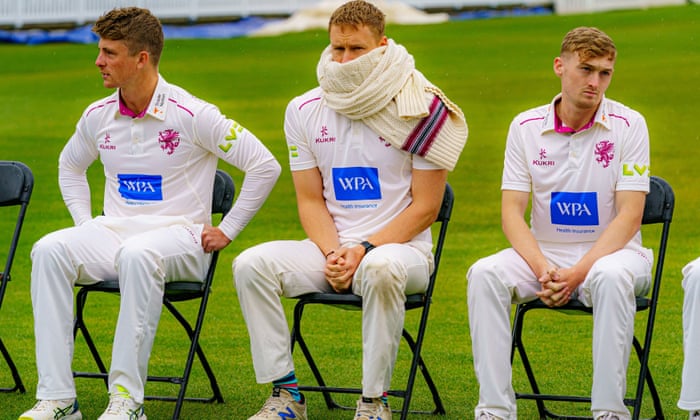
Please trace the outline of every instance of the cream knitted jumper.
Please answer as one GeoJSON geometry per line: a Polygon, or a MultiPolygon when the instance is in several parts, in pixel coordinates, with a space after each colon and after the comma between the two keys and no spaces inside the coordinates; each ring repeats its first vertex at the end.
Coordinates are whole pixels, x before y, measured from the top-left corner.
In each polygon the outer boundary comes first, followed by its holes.
{"type": "Polygon", "coordinates": [[[415,67],[413,58],[404,47],[390,39],[386,46],[379,47],[347,63],[332,62],[330,45],[323,52],[317,67],[317,75],[325,103],[333,110],[353,120],[360,120],[395,147],[420,155],[443,168],[453,170],[469,135],[464,115],[458,106],[448,99],[440,89],[428,81],[415,67]]]}

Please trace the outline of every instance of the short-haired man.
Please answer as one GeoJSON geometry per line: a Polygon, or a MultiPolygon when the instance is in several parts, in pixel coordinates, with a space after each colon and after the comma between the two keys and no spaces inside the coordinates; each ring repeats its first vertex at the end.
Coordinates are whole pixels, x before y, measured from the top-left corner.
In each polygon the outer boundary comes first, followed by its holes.
{"type": "Polygon", "coordinates": [[[109,380],[110,403],[100,420],[145,419],[143,401],[148,362],[161,311],[165,283],[184,279],[203,278],[211,258],[211,252],[226,247],[240,232],[262,205],[278,178],[281,168],[271,153],[253,134],[222,114],[217,108],[166,82],[159,74],[158,65],[164,41],[160,21],[146,9],[129,7],[109,11],[97,20],[92,30],[99,35],[97,65],[106,88],[115,89],[113,94],[88,106],[59,158],[59,182],[62,195],[76,225],[46,235],[35,244],[32,251],[31,291],[35,322],[36,356],[39,378],[36,395],[39,401],[32,409],[21,415],[20,419],[81,419],[71,367],[73,351],[73,289],[76,284],[89,284],[119,278],[121,302],[114,340],[109,380]],[[211,201],[214,179],[219,158],[246,172],[235,206],[217,227],[211,226],[211,201]],[[93,219],[86,170],[98,158],[102,163],[106,180],[102,215],[93,219]]]}
{"type": "MultiPolygon", "coordinates": [[[[592,412],[595,419],[628,419],[630,414],[623,401],[626,385],[626,373],[634,329],[635,296],[647,294],[651,280],[652,252],[642,246],[640,228],[646,195],[649,190],[649,140],[645,120],[639,113],[604,96],[612,78],[617,51],[611,38],[596,28],[578,27],[564,37],[559,56],[554,59],[553,71],[561,79],[561,92],[548,104],[521,113],[511,123],[507,139],[502,184],[502,228],[512,247],[475,262],[468,271],[468,306],[475,372],[480,385],[479,401],[474,414],[479,419],[515,419],[517,409],[511,379],[510,354],[511,350],[510,317],[511,305],[539,298],[549,306],[560,306],[575,298],[593,308],[593,363],[592,412]],[[530,226],[523,218],[531,198],[532,202],[530,226]]],[[[566,348],[556,356],[566,361],[566,348]]]]}

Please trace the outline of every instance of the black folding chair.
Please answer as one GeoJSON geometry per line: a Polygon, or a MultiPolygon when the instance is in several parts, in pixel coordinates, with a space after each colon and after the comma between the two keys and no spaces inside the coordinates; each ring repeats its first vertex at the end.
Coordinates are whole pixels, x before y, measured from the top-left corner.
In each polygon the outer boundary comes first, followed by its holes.
{"type": "MultiPolygon", "coordinates": [[[[17,216],[14,228],[11,235],[3,236],[9,238],[9,248],[3,270],[0,274],[0,308],[2,307],[2,303],[8,283],[11,279],[11,269],[19,242],[20,234],[32,192],[34,183],[32,171],[24,163],[13,161],[0,161],[0,207],[17,207],[17,216]]],[[[0,388],[0,392],[12,392],[17,391],[24,393],[25,389],[17,369],[6,347],[0,337],[0,350],[11,372],[14,382],[14,386],[7,388],[0,388]]]]}
{"type": "MultiPolygon", "coordinates": [[[[633,344],[640,366],[634,398],[625,398],[624,403],[633,408],[633,420],[640,418],[643,395],[646,384],[653,400],[655,415],[654,419],[664,419],[662,408],[657,390],[648,366],[655,318],[669,233],[675,202],[673,190],[669,184],[661,178],[652,176],[650,180],[650,191],[646,198],[642,224],[662,224],[651,293],[648,297],[636,297],[636,312],[648,310],[646,329],[643,347],[635,334],[633,344]]],[[[536,309],[544,309],[568,313],[592,314],[593,309],[585,306],[579,300],[573,300],[561,307],[550,308],[538,299],[517,306],[513,324],[511,363],[516,352],[518,353],[532,389],[532,393],[516,393],[516,399],[535,400],[540,418],[573,419],[591,417],[581,417],[560,415],[549,410],[544,402],[551,401],[590,403],[592,399],[588,396],[557,395],[541,393],[522,340],[524,317],[527,312],[536,309]]]]}
{"type": "MultiPolygon", "coordinates": [[[[447,183],[441,209],[435,223],[441,224],[434,251],[435,269],[431,275],[427,289],[424,293],[408,295],[405,305],[407,310],[422,309],[421,315],[415,338],[404,328],[402,335],[412,352],[412,359],[407,383],[404,389],[387,391],[389,395],[396,397],[403,398],[403,405],[401,411],[401,419],[405,419],[409,413],[436,414],[445,414],[445,410],[434,382],[422,358],[421,351],[428,322],[428,317],[439,266],[440,260],[454,201],[454,195],[451,187],[447,183]],[[409,411],[416,375],[419,368],[432,395],[435,407],[434,411],[409,411]]],[[[302,336],[301,327],[302,314],[306,305],[317,304],[330,305],[344,309],[361,310],[362,306],[362,297],[352,294],[320,293],[312,293],[299,297],[294,309],[294,322],[291,335],[292,351],[296,342],[298,343],[317,382],[317,386],[300,385],[300,389],[305,391],[322,392],[328,409],[355,409],[338,403],[332,398],[332,393],[347,394],[361,394],[362,390],[358,388],[348,388],[327,386],[306,342],[302,336]]]]}
{"type": "MultiPolygon", "coordinates": [[[[178,396],[145,396],[146,400],[176,401],[173,419],[178,419],[184,401],[211,402],[223,403],[223,398],[214,373],[200,345],[199,340],[219,254],[216,250],[212,255],[210,264],[206,276],[203,280],[181,281],[166,283],[163,304],[185,330],[190,340],[189,351],[182,376],[148,376],[147,381],[170,383],[180,386],[178,396]],[[209,380],[213,396],[204,398],[186,396],[186,390],[196,354],[209,380]],[[194,327],[180,311],[175,307],[174,302],[186,301],[200,299],[198,312],[194,327]]],[[[110,280],[91,285],[81,286],[76,297],[76,316],[74,326],[74,338],[80,331],[100,372],[73,372],[73,377],[94,378],[102,378],[107,385],[108,371],[89,332],[84,320],[84,310],[88,294],[92,292],[119,294],[119,284],[117,280],[110,280]]],[[[225,216],[232,207],[235,190],[235,185],[230,175],[224,171],[217,170],[213,195],[212,213],[225,216]]]]}

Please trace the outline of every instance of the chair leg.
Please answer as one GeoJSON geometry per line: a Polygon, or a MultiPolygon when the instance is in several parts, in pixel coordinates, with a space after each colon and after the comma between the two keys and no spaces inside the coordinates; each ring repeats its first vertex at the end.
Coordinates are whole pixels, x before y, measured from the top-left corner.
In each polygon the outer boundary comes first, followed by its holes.
{"type": "Polygon", "coordinates": [[[26,391],[18,371],[11,357],[1,338],[0,341],[0,350],[7,364],[10,369],[14,382],[14,386],[10,388],[0,388],[0,392],[11,392],[18,391],[21,393],[25,393],[26,391]]]}
{"type": "MultiPolygon", "coordinates": [[[[533,393],[535,396],[541,393],[538,386],[530,363],[524,347],[522,343],[522,331],[525,312],[521,308],[518,304],[513,323],[512,343],[511,356],[511,366],[513,361],[516,350],[518,352],[533,393]]],[[[535,399],[540,419],[546,419],[548,411],[545,406],[544,402],[542,400],[534,398],[535,399]]]]}
{"type": "Polygon", "coordinates": [[[412,361],[412,365],[410,370],[401,413],[401,420],[405,420],[409,413],[410,404],[416,375],[419,368],[426,383],[431,393],[434,403],[436,409],[429,414],[437,414],[444,415],[446,412],[434,382],[420,354],[420,349],[422,346],[422,339],[421,343],[417,343],[404,327],[402,335],[412,352],[413,356],[412,361]]]}
{"type": "Polygon", "coordinates": [[[84,322],[84,310],[86,303],[88,291],[84,288],[81,288],[76,297],[76,318],[74,322],[74,329],[73,334],[74,340],[77,336],[77,332],[80,331],[84,338],[94,360],[99,370],[99,374],[80,372],[74,372],[74,377],[90,377],[95,378],[99,377],[103,378],[106,387],[108,387],[108,376],[106,367],[92,338],[84,322]]]}
{"type": "Polygon", "coordinates": [[[215,402],[223,403],[224,400],[214,373],[199,343],[199,339],[203,322],[203,313],[206,307],[206,297],[203,297],[200,303],[200,307],[196,324],[194,330],[169,299],[164,299],[164,305],[185,330],[190,340],[190,346],[184,371],[182,377],[177,382],[180,386],[173,417],[173,419],[178,419],[184,401],[215,402]],[[186,390],[193,365],[195,356],[198,357],[205,372],[209,380],[213,395],[211,398],[186,398],[186,390]]]}
{"type": "MultiPolygon", "coordinates": [[[[292,351],[296,342],[302,351],[312,373],[322,393],[328,409],[344,408],[335,401],[330,393],[326,390],[327,386],[302,335],[300,327],[301,323],[301,318],[303,313],[304,305],[297,303],[294,309],[294,322],[291,335],[292,351]]],[[[307,389],[310,387],[303,387],[302,385],[301,390],[307,389]]]]}
{"type": "Polygon", "coordinates": [[[647,385],[654,405],[655,415],[652,419],[663,419],[664,417],[659,395],[648,366],[648,357],[645,357],[645,353],[636,336],[633,339],[633,346],[641,366],[637,384],[637,388],[634,400],[627,405],[633,405],[633,411],[632,420],[637,420],[641,417],[642,402],[645,383],[647,385]]]}

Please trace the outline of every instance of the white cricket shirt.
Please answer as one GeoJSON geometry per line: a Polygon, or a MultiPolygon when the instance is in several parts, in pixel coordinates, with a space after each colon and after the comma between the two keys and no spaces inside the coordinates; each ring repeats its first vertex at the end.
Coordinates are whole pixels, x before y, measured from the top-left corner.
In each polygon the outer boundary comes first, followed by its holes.
{"type": "MultiPolygon", "coordinates": [[[[613,100],[603,98],[590,127],[576,133],[559,133],[555,131],[555,103],[560,99],[557,95],[550,104],[532,109],[518,115],[511,123],[507,140],[501,189],[532,192],[531,229],[537,241],[572,243],[595,241],[616,215],[614,200],[616,191],[649,191],[650,162],[649,157],[649,138],[646,123],[641,114],[613,100]]],[[[641,236],[639,232],[633,240],[641,244],[641,236]]]]}
{"type": "Polygon", "coordinates": [[[124,107],[120,113],[119,91],[90,105],[84,112],[73,135],[64,148],[59,159],[59,181],[64,198],[77,225],[91,218],[89,195],[85,171],[98,157],[102,162],[106,179],[104,199],[104,215],[112,217],[154,216],[153,220],[163,216],[183,216],[194,223],[211,223],[211,195],[217,162],[219,158],[246,172],[247,188],[242,188],[234,209],[219,226],[230,239],[234,238],[262,204],[279,173],[279,165],[271,154],[254,135],[231,119],[227,118],[213,105],[199,99],[160,78],[150,104],[142,116],[131,116],[124,107]]]}
{"type": "MultiPolygon", "coordinates": [[[[440,168],[424,159],[393,147],[360,121],[353,121],[324,105],[321,96],[322,90],[318,87],[292,100],[286,109],[285,130],[289,151],[290,169],[294,171],[318,168],[323,178],[324,196],[328,209],[334,220],[342,243],[350,241],[359,242],[380,230],[411,203],[411,176],[413,168],[431,170],[440,168]]],[[[430,228],[426,230],[413,239],[431,242],[430,228]]]]}

